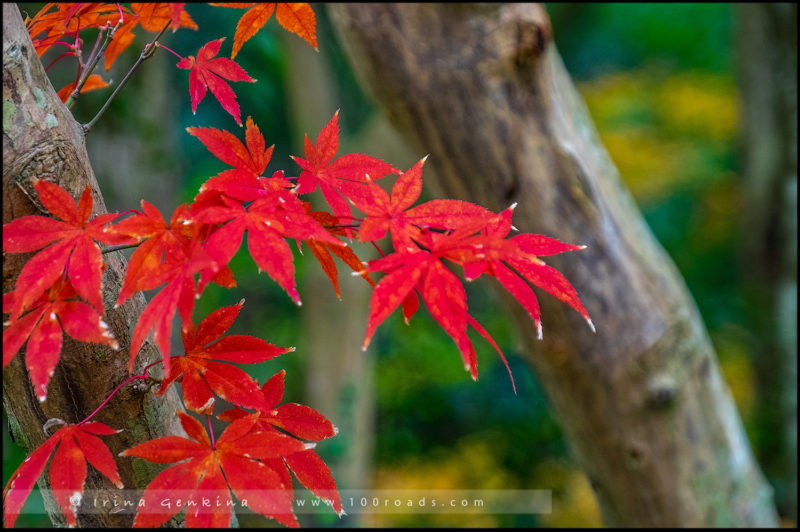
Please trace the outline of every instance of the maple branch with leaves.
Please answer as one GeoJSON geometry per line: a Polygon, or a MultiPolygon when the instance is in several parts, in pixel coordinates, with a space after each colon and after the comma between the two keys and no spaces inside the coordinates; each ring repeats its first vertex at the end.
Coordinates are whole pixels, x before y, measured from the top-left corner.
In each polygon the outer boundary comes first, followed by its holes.
{"type": "MultiPolygon", "coordinates": [[[[177,412],[187,437],[169,436],[144,442],[121,453],[159,463],[175,463],[148,483],[142,500],[155,501],[173,489],[234,495],[251,500],[250,508],[289,527],[299,525],[292,509],[292,475],[342,516],[343,508],[332,473],[312,447],[338,432],[332,423],[316,410],[295,403],[279,404],[283,396],[285,371],[278,372],[262,385],[234,364],[257,364],[294,351],[248,335],[226,335],[245,303],[216,309],[194,326],[193,306],[210,282],[229,289],[237,284],[228,265],[247,237],[248,250],[259,271],[264,271],[300,306],[290,241],[309,247],[340,298],[336,257],[373,287],[363,347],[367,348],[378,326],[399,307],[408,324],[423,301],[433,318],[452,339],[471,378],[478,380],[476,351],[466,332],[470,326],[508,363],[489,333],[469,314],[463,282],[450,268],[460,267],[467,282],[484,275],[496,278],[523,306],[542,335],[538,303],[531,286],[537,286],[579,312],[593,329],[592,321],[569,282],[539,257],[583,249],[542,235],[510,234],[514,205],[497,214],[473,203],[451,199],[432,200],[418,205],[426,156],[405,172],[376,157],[357,153],[339,155],[338,110],[313,141],[305,136],[303,157],[293,156],[300,175],[287,177],[284,170],[267,172],[273,150],[251,116],[244,121],[244,142],[228,131],[205,126],[186,129],[228,168],[205,180],[192,202],[178,206],[168,220],[151,204],[141,199],[141,211],[91,216],[93,202],[88,186],[77,201],[59,185],[40,179],[33,184],[40,202],[52,216],[25,216],[3,226],[3,253],[35,253],[21,270],[13,291],[3,295],[3,312],[10,315],[3,334],[3,367],[23,349],[35,394],[42,403],[61,352],[64,333],[79,341],[119,347],[104,320],[102,289],[103,254],[134,247],[115,307],[141,292],[158,289],[136,322],[128,352],[129,374],[146,339],[151,336],[162,356],[164,377],[154,395],[163,396],[174,382],[180,382],[184,407],[207,419],[208,432],[196,418],[177,412]],[[216,438],[209,423],[218,397],[235,406],[215,417],[231,424],[216,438]],[[363,262],[348,244],[354,238],[378,248],[382,258],[363,262]],[[184,354],[170,353],[171,322],[178,314],[184,354]],[[301,197],[319,189],[330,211],[315,210],[301,197]],[[390,193],[375,182],[395,175],[390,193]],[[388,235],[393,251],[383,252],[378,243],[388,235]],[[377,271],[385,274],[377,283],[371,278],[377,271]]],[[[140,375],[129,376],[88,416],[78,423],[65,423],[14,472],[4,491],[6,525],[13,526],[24,501],[52,455],[50,482],[68,524],[75,526],[89,463],[121,488],[115,461],[99,437],[118,431],[91,419],[127,382],[149,379],[148,365],[140,375]]],[[[132,40],[135,25],[157,33],[84,131],[89,132],[141,64],[154,53],[166,28],[197,27],[180,4],[131,4],[130,9],[110,4],[48,4],[29,23],[29,32],[40,55],[66,35],[91,27],[113,27],[72,93],[82,93],[101,54],[107,68],[132,40]]],[[[232,59],[275,11],[278,22],[316,47],[315,18],[308,4],[251,5],[236,27],[231,58],[218,57],[224,37],[207,42],[195,55],[181,56],[177,67],[189,70],[189,92],[193,112],[209,90],[239,126],[243,126],[235,93],[225,80],[256,82],[232,59]]],[[[218,511],[187,512],[186,522],[189,527],[229,526],[230,506],[218,511]]],[[[174,514],[151,510],[148,503],[138,509],[133,526],[160,526],[174,514]]]]}

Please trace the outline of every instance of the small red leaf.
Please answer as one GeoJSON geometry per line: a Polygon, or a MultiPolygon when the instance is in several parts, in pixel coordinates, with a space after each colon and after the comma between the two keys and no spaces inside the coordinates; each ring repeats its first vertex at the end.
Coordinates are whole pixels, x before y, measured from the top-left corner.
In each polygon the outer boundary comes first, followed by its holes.
{"type": "Polygon", "coordinates": [[[240,111],[234,92],[224,80],[256,82],[256,80],[247,75],[246,71],[232,60],[220,57],[214,58],[218,53],[224,37],[210,42],[199,49],[196,60],[193,55],[181,60],[177,67],[190,70],[190,91],[193,113],[196,112],[197,105],[205,96],[208,88],[217,99],[223,108],[235,118],[237,124],[241,125],[240,111]]]}

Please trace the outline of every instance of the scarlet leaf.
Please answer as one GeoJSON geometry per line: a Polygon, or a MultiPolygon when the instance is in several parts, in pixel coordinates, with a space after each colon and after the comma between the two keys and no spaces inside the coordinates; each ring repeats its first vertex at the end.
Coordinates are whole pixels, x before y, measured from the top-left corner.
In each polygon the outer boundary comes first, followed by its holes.
{"type": "Polygon", "coordinates": [[[248,231],[248,245],[251,255],[259,268],[265,270],[291,297],[299,305],[300,299],[295,286],[293,255],[283,238],[313,239],[339,246],[344,246],[343,242],[330,235],[319,223],[307,214],[304,206],[295,196],[284,189],[271,191],[265,189],[266,194],[246,208],[238,203],[223,197],[224,207],[212,206],[201,208],[194,218],[201,223],[212,224],[227,223],[215,231],[207,240],[207,249],[219,265],[226,264],[234,255],[240,246],[244,232],[248,231]]]}
{"type": "Polygon", "coordinates": [[[211,361],[213,359],[237,363],[258,363],[294,350],[273,345],[261,339],[243,335],[233,335],[221,337],[230,326],[241,308],[243,301],[236,305],[219,309],[213,312],[203,320],[195,331],[193,326],[183,331],[185,355],[172,357],[170,373],[164,381],[157,395],[165,393],[171,383],[182,375],[184,401],[187,408],[202,414],[209,414],[213,411],[214,399],[212,392],[233,404],[247,408],[255,408],[262,404],[263,398],[258,386],[247,373],[236,367],[211,361]]]}
{"type": "MultiPolygon", "coordinates": [[[[317,441],[333,436],[339,432],[334,425],[321,414],[308,406],[291,403],[277,406],[283,396],[285,371],[280,371],[268,380],[261,389],[265,405],[258,408],[253,429],[262,433],[277,432],[278,428],[288,432],[297,437],[308,440],[317,441]]],[[[339,515],[343,514],[342,506],[335,482],[328,468],[315,452],[309,449],[299,452],[283,454],[283,463],[266,460],[265,462],[278,472],[284,478],[288,477],[287,466],[294,472],[300,482],[316,495],[330,504],[339,515]]],[[[220,415],[219,419],[240,420],[255,417],[238,408],[233,408],[220,415]]]]}
{"type": "MultiPolygon", "coordinates": [[[[249,508],[289,526],[298,526],[292,511],[291,486],[284,483],[279,474],[266,464],[270,459],[305,451],[306,447],[301,441],[275,432],[252,431],[256,415],[242,417],[229,425],[216,441],[215,445],[211,444],[199,422],[179,412],[182,422],[190,435],[194,435],[195,439],[176,437],[159,438],[136,446],[123,452],[124,456],[133,456],[159,463],[171,463],[189,459],[163,471],[146,487],[142,497],[144,502],[134,520],[134,527],[159,526],[182,509],[175,507],[174,512],[162,513],[157,502],[177,492],[185,494],[185,498],[198,501],[202,498],[229,500],[231,491],[240,500],[246,500],[249,508]]],[[[202,512],[188,511],[186,517],[187,528],[212,525],[229,526],[232,506],[221,505],[202,512]]]]}
{"type": "Polygon", "coordinates": [[[164,357],[164,371],[168,376],[170,369],[169,344],[171,327],[176,311],[180,314],[183,328],[190,322],[195,300],[198,293],[194,276],[196,272],[215,267],[214,262],[195,240],[183,262],[172,264],[164,263],[164,274],[161,278],[165,278],[167,284],[150,302],[140,316],[132,335],[131,344],[131,355],[129,363],[129,371],[133,366],[133,362],[149,331],[153,330],[155,343],[164,357]]]}
{"type": "Polygon", "coordinates": [[[339,138],[338,111],[320,132],[314,146],[306,136],[305,143],[305,159],[298,157],[292,157],[303,169],[299,178],[296,193],[301,194],[313,192],[319,186],[334,215],[338,218],[348,220],[352,218],[350,208],[343,196],[363,195],[363,183],[381,178],[390,173],[400,173],[397,169],[377,158],[359,154],[346,154],[334,160],[338,147],[339,138]]]}
{"type": "Polygon", "coordinates": [[[118,345],[100,316],[92,307],[80,301],[72,300],[77,294],[69,282],[62,279],[36,301],[31,311],[16,320],[12,320],[3,333],[3,367],[5,367],[27,340],[26,360],[27,368],[36,393],[41,402],[46,399],[48,382],[59,360],[63,339],[62,331],[79,341],[107,344],[118,350],[118,345]]]}
{"type": "Polygon", "coordinates": [[[271,157],[273,146],[265,149],[265,143],[264,138],[259,129],[253,122],[252,117],[248,117],[246,123],[246,147],[230,132],[213,128],[197,127],[186,128],[188,132],[199,139],[217,158],[235,168],[256,177],[260,176],[265,170],[271,157]]]}
{"type": "Polygon", "coordinates": [[[131,257],[116,305],[120,306],[137,291],[152,289],[164,282],[163,276],[158,275],[164,271],[164,265],[177,267],[187,260],[194,228],[184,219],[185,205],[178,206],[168,225],[158,210],[148,202],[141,200],[143,214],[138,214],[108,228],[108,232],[138,240],[147,239],[136,249],[131,257]]]}
{"type": "Polygon", "coordinates": [[[224,37],[210,42],[200,48],[197,54],[197,58],[190,56],[181,60],[177,67],[190,70],[190,91],[193,113],[195,113],[198,103],[203,100],[208,88],[218,100],[224,109],[234,117],[237,123],[241,126],[240,110],[234,92],[227,83],[222,80],[255,82],[256,80],[247,75],[246,71],[232,60],[220,57],[213,58],[217,55],[224,37]]]}
{"type": "Polygon", "coordinates": [[[341,516],[343,513],[343,509],[334,479],[329,468],[315,452],[309,449],[305,451],[291,454],[284,456],[284,461],[301,483],[305,486],[315,495],[333,507],[334,511],[341,516]]]}
{"type": "Polygon", "coordinates": [[[6,526],[12,527],[20,511],[36,480],[41,474],[51,454],[56,450],[50,468],[50,481],[54,495],[66,518],[68,525],[75,527],[77,510],[81,503],[87,471],[87,461],[115,484],[119,489],[123,487],[113,458],[107,447],[95,434],[111,434],[118,432],[101,423],[93,422],[84,424],[66,425],[62,427],[35,450],[30,455],[11,476],[3,492],[6,526]]]}
{"type": "Polygon", "coordinates": [[[135,357],[149,331],[153,329],[155,342],[165,359],[164,373],[169,373],[169,336],[172,320],[177,310],[185,327],[190,320],[195,298],[203,289],[195,283],[194,274],[199,272],[211,278],[219,271],[219,266],[203,248],[203,242],[198,237],[198,226],[187,217],[186,205],[181,205],[176,209],[168,226],[156,208],[142,200],[143,214],[138,214],[110,228],[110,233],[138,239],[149,238],[133,253],[116,307],[120,305],[137,290],[150,290],[166,282],[166,286],[151,300],[141,315],[132,336],[130,366],[132,368],[135,357]]]}
{"type": "Polygon", "coordinates": [[[94,240],[110,244],[119,244],[126,240],[105,231],[104,226],[117,215],[111,214],[97,216],[90,220],[92,202],[90,188],[86,187],[81,197],[81,210],[71,196],[59,186],[39,179],[34,186],[44,207],[63,221],[39,216],[29,216],[16,219],[3,226],[3,252],[17,253],[33,251],[50,244],[26,263],[18,277],[15,290],[16,296],[11,319],[17,318],[65,273],[79,295],[88,301],[98,310],[102,310],[101,281],[103,265],[101,251],[94,240]]]}

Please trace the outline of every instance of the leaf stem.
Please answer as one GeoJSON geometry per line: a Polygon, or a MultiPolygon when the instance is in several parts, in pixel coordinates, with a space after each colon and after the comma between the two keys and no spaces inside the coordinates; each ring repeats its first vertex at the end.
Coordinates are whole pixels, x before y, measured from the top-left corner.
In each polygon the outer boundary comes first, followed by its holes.
{"type": "Polygon", "coordinates": [[[332,225],[322,225],[323,228],[328,229],[349,228],[355,229],[356,228],[361,227],[357,224],[334,224],[332,225]]]}
{"type": "Polygon", "coordinates": [[[109,247],[101,250],[101,254],[105,254],[126,249],[137,248],[141,243],[140,241],[139,243],[122,245],[109,247]]]}
{"type": "Polygon", "coordinates": [[[214,449],[215,447],[215,440],[213,430],[210,419],[210,415],[206,414],[206,417],[208,425],[211,442],[211,448],[214,449]]]}
{"type": "Polygon", "coordinates": [[[174,51],[168,47],[159,42],[158,41],[155,45],[164,49],[170,52],[180,59],[183,60],[184,58],[179,54],[174,51]]]}
{"type": "Polygon", "coordinates": [[[85,423],[97,413],[116,393],[124,385],[134,380],[143,380],[153,378],[149,376],[148,371],[151,367],[163,362],[163,359],[146,366],[143,370],[143,374],[130,377],[116,387],[106,399],[88,416],[76,425],[81,425],[85,423]]]}
{"type": "Polygon", "coordinates": [[[378,251],[382,257],[385,257],[386,255],[380,248],[376,242],[375,241],[371,241],[371,242],[373,245],[378,251]]]}
{"type": "Polygon", "coordinates": [[[69,51],[63,53],[55,59],[45,68],[45,73],[61,59],[64,57],[69,55],[73,56],[77,55],[73,51],[69,51]]]}
{"type": "Polygon", "coordinates": [[[137,60],[95,116],[88,123],[83,125],[84,134],[88,133],[107,109],[116,96],[130,79],[132,75],[143,61],[150,58],[153,54],[156,48],[156,43],[170,24],[170,22],[168,22],[159,32],[152,41],[145,46],[137,60]]]}

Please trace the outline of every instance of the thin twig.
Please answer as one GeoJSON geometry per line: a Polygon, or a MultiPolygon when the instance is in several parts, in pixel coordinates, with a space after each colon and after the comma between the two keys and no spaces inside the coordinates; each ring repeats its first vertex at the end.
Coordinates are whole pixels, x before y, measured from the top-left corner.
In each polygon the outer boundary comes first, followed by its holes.
{"type": "MultiPolygon", "coordinates": [[[[111,31],[106,33],[107,30],[101,29],[94,47],[89,58],[90,62],[83,72],[78,83],[65,104],[70,110],[79,96],[80,92],[102,56],[105,50],[110,43],[116,31],[120,25],[120,20],[118,22],[111,31]],[[105,37],[103,42],[98,51],[97,45],[100,41],[101,36],[105,37]]],[[[79,59],[80,62],[80,54],[79,59]]]]}
{"type": "Polygon", "coordinates": [[[168,22],[159,32],[153,40],[145,46],[136,62],[131,68],[92,120],[83,125],[84,134],[88,133],[107,109],[112,101],[125,85],[142,62],[152,56],[156,48],[156,44],[158,40],[169,26],[171,22],[168,22]]]}

